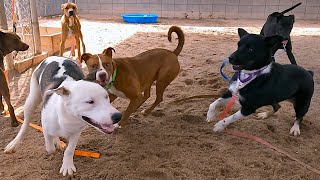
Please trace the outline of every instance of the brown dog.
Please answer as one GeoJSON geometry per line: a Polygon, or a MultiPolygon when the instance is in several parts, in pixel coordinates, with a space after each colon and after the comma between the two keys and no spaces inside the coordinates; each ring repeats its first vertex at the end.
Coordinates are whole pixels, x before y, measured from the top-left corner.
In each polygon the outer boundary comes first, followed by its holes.
{"type": "Polygon", "coordinates": [[[174,31],[178,36],[179,42],[177,47],[173,52],[168,50],[159,48],[146,51],[134,57],[129,57],[112,59],[112,52],[113,48],[108,48],[104,50],[102,54],[92,55],[90,53],[86,53],[81,56],[81,60],[85,61],[89,71],[88,80],[95,80],[107,89],[110,94],[110,98],[111,102],[117,98],[117,96],[130,99],[129,105],[123,115],[119,125],[127,125],[130,114],[134,112],[138,108],[150,97],[150,90],[154,81],[156,81],[156,100],[150,107],[142,112],[145,115],[149,114],[159,103],[163,101],[163,94],[166,88],[176,77],[180,71],[180,66],[177,57],[181,51],[184,44],[184,33],[179,27],[173,26],[168,30],[168,39],[171,43],[171,35],[174,31]]]}
{"type": "Polygon", "coordinates": [[[3,60],[4,56],[5,56],[15,50],[16,51],[24,51],[28,49],[29,47],[28,45],[21,41],[20,37],[18,35],[11,33],[5,33],[0,31],[0,110],[2,111],[4,110],[4,106],[2,102],[2,96],[3,96],[7,104],[11,119],[11,127],[15,127],[19,125],[16,119],[15,113],[10,101],[10,95],[6,77],[3,71],[4,71],[4,65],[3,60]]]}
{"type": "MultiPolygon", "coordinates": [[[[83,53],[87,52],[86,51],[81,30],[81,27],[79,19],[77,15],[77,8],[76,4],[72,3],[66,3],[61,5],[61,8],[64,14],[61,19],[62,32],[61,39],[60,50],[60,54],[58,55],[62,56],[64,51],[65,46],[65,42],[68,37],[75,38],[77,51],[77,59],[80,60],[81,53],[80,48],[80,39],[82,44],[83,53]]],[[[72,56],[76,55],[75,54],[74,49],[72,46],[71,51],[72,56]]]]}

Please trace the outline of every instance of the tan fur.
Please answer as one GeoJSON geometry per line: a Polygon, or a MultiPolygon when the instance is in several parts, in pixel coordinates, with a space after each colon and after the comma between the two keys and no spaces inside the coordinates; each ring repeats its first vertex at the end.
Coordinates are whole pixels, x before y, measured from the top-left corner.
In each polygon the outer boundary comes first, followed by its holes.
{"type": "MultiPolygon", "coordinates": [[[[84,54],[86,51],[85,46],[83,40],[83,36],[81,31],[81,27],[79,19],[77,15],[77,8],[76,4],[72,3],[66,3],[61,5],[61,10],[62,10],[64,14],[61,19],[61,23],[62,31],[60,47],[60,51],[59,55],[62,56],[65,48],[65,42],[69,35],[74,36],[75,40],[76,40],[77,56],[76,58],[80,61],[81,54],[80,47],[80,40],[81,40],[83,52],[84,54]],[[69,18],[68,11],[70,9],[72,8],[74,11],[74,16],[70,16],[69,18]]],[[[72,55],[74,55],[74,52],[72,52],[72,55]]]]}
{"type": "MultiPolygon", "coordinates": [[[[149,108],[144,111],[144,114],[149,114],[163,99],[163,94],[166,88],[176,77],[180,71],[180,66],[177,57],[181,51],[184,43],[184,35],[180,27],[172,26],[168,33],[168,38],[171,42],[171,33],[174,32],[178,34],[179,43],[177,47],[173,52],[168,50],[159,48],[146,51],[134,57],[128,57],[112,59],[112,48],[105,49],[102,54],[99,55],[109,76],[113,74],[114,69],[117,68],[117,75],[114,84],[114,86],[117,90],[122,92],[130,101],[130,103],[123,115],[120,124],[122,126],[128,123],[129,116],[147,100],[150,96],[150,89],[154,81],[156,81],[156,101],[149,108]]],[[[87,53],[82,55],[81,59],[84,60],[87,65],[90,73],[98,69],[98,56],[87,53]]],[[[111,93],[110,98],[112,102],[117,96],[111,93]]]]}
{"type": "Polygon", "coordinates": [[[4,106],[2,102],[2,96],[3,96],[7,104],[10,115],[11,121],[11,127],[15,127],[19,125],[16,119],[13,106],[11,105],[10,98],[10,94],[8,85],[6,77],[4,73],[4,65],[3,60],[4,56],[5,56],[15,50],[18,51],[24,51],[28,49],[29,47],[26,43],[22,42],[19,36],[14,33],[5,33],[1,31],[0,32],[0,112],[4,110],[4,106]]]}

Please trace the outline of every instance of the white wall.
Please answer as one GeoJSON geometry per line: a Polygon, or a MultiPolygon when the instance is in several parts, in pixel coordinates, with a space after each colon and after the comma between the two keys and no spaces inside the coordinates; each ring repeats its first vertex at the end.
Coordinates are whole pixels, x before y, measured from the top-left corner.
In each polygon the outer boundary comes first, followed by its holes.
{"type": "Polygon", "coordinates": [[[76,0],[79,9],[79,13],[83,15],[87,14],[98,15],[109,17],[114,16],[119,16],[124,13],[156,13],[161,17],[173,17],[184,18],[184,17],[196,19],[205,18],[239,18],[260,19],[264,19],[271,13],[277,11],[282,11],[302,1],[302,5],[287,14],[294,14],[297,19],[316,19],[320,20],[320,16],[319,12],[320,6],[320,0],[76,0]]]}

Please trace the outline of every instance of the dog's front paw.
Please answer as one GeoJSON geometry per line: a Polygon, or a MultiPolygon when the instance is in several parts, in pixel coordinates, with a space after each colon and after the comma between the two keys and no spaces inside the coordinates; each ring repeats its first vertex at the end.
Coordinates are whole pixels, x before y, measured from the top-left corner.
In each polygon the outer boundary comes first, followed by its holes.
{"type": "Polygon", "coordinates": [[[225,128],[225,126],[223,122],[221,121],[220,121],[214,125],[213,131],[216,132],[222,132],[225,128]]]}
{"type": "Polygon", "coordinates": [[[68,175],[72,175],[75,171],[76,173],[76,166],[75,168],[74,164],[72,160],[70,161],[64,161],[61,168],[60,169],[60,173],[64,174],[62,175],[65,176],[68,172],[68,175]]]}
{"type": "Polygon", "coordinates": [[[15,139],[11,141],[5,148],[4,152],[7,153],[14,153],[17,148],[18,147],[20,142],[17,140],[15,139]]]}
{"type": "Polygon", "coordinates": [[[300,135],[300,128],[298,123],[295,123],[290,130],[290,134],[291,134],[295,135],[293,136],[300,135]]]}
{"type": "Polygon", "coordinates": [[[209,111],[208,111],[206,120],[207,122],[211,122],[211,121],[215,120],[215,114],[209,111]]]}

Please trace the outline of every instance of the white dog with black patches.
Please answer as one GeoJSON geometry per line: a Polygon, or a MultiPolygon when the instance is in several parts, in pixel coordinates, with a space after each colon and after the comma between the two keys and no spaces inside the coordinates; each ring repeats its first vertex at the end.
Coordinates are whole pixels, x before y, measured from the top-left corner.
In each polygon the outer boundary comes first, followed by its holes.
{"type": "Polygon", "coordinates": [[[67,174],[72,175],[76,170],[73,161],[74,152],[81,133],[88,125],[92,126],[102,132],[108,134],[113,132],[115,124],[119,122],[121,118],[121,113],[112,106],[109,99],[107,91],[98,84],[91,82],[82,80],[84,76],[81,70],[73,61],[63,57],[52,56],[43,61],[35,70],[32,75],[30,85],[30,92],[24,107],[24,115],[25,121],[15,139],[9,143],[5,149],[5,153],[13,153],[21,142],[27,131],[33,113],[38,105],[42,102],[41,120],[45,139],[45,145],[47,153],[51,153],[58,149],[62,149],[60,144],[59,137],[63,137],[68,140],[68,144],[64,153],[63,162],[60,172],[65,176],[67,174]]]}

